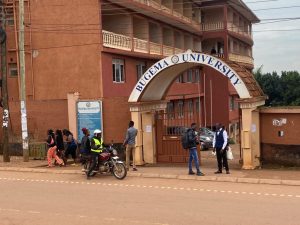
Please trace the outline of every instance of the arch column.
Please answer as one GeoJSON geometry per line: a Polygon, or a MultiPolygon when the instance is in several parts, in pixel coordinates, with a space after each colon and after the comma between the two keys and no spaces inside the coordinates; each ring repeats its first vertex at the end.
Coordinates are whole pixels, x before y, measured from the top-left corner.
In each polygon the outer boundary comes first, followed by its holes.
{"type": "Polygon", "coordinates": [[[135,127],[138,131],[136,139],[135,164],[138,165],[142,165],[146,163],[156,163],[156,141],[155,118],[155,112],[158,111],[165,110],[167,106],[167,101],[161,101],[157,102],[142,102],[133,104],[130,106],[131,116],[131,120],[134,121],[135,127]]]}
{"type": "Polygon", "coordinates": [[[243,164],[242,169],[254,169],[260,166],[260,130],[259,113],[257,109],[258,106],[264,105],[265,101],[263,100],[254,101],[250,102],[249,101],[240,103],[240,107],[242,112],[242,121],[241,140],[242,156],[243,164]]]}

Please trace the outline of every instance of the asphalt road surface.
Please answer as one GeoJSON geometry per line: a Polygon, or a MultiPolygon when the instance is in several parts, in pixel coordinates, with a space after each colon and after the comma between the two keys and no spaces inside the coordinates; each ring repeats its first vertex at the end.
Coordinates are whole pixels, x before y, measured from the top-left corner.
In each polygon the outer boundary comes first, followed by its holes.
{"type": "Polygon", "coordinates": [[[225,224],[232,225],[238,224],[249,225],[259,224],[264,225],[271,224],[300,225],[300,192],[299,187],[274,185],[229,183],[223,182],[212,182],[166,179],[160,179],[128,177],[120,181],[111,176],[99,176],[87,181],[83,175],[69,175],[37,173],[0,172],[0,225],[101,225],[172,225],[199,224],[208,225],[212,224],[221,225],[225,224]]]}

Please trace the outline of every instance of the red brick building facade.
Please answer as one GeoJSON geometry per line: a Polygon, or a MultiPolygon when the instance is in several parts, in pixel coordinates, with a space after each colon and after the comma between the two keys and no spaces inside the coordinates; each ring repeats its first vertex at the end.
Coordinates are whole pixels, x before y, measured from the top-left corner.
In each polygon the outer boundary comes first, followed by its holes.
{"type": "MultiPolygon", "coordinates": [[[[84,2],[79,0],[67,1],[48,0],[36,1],[27,0],[25,10],[26,95],[27,99],[28,131],[31,141],[43,140],[47,129],[68,128],[68,112],[67,93],[80,92],[80,99],[89,100],[101,100],[103,104],[103,128],[106,141],[122,142],[130,116],[128,98],[139,77],[153,64],[164,57],[189,50],[197,52],[205,52],[242,65],[249,70],[253,70],[252,45],[253,45],[251,24],[259,21],[256,16],[240,1],[215,0],[217,1],[151,0],[108,1],[94,0],[84,2]]],[[[167,112],[178,116],[192,111],[192,119],[202,126],[211,126],[219,121],[229,128],[231,136],[238,136],[239,118],[237,102],[238,95],[226,78],[207,67],[197,66],[180,74],[171,87],[166,98],[169,102],[167,112]]],[[[17,39],[18,21],[18,1],[6,0],[7,26],[7,57],[11,139],[17,141],[21,136],[19,89],[20,81],[17,39]]]]}

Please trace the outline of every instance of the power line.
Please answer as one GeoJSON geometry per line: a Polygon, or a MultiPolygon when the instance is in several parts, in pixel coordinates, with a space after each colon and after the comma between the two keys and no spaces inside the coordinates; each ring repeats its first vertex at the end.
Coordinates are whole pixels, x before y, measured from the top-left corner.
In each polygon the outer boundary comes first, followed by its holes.
{"type": "Polygon", "coordinates": [[[255,32],[285,32],[296,31],[300,31],[300,28],[295,28],[291,29],[279,29],[275,30],[277,29],[271,30],[262,30],[252,31],[255,32]]]}
{"type": "Polygon", "coordinates": [[[270,2],[279,1],[281,0],[262,0],[258,1],[253,1],[247,2],[245,1],[246,4],[250,4],[259,3],[270,2]]]}
{"type": "Polygon", "coordinates": [[[299,8],[300,6],[298,5],[294,6],[292,6],[282,7],[268,8],[257,9],[251,10],[254,11],[258,11],[273,10],[284,9],[295,8],[299,8]]]}

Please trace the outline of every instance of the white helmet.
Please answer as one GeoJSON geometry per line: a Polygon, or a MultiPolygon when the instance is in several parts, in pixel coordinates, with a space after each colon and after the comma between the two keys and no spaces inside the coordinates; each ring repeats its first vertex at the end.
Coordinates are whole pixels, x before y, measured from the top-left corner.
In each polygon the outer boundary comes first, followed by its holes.
{"type": "Polygon", "coordinates": [[[100,129],[96,129],[95,131],[94,129],[94,134],[101,134],[102,133],[100,129]]]}

